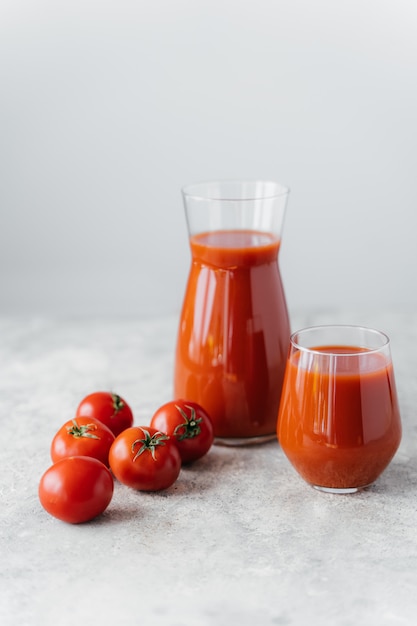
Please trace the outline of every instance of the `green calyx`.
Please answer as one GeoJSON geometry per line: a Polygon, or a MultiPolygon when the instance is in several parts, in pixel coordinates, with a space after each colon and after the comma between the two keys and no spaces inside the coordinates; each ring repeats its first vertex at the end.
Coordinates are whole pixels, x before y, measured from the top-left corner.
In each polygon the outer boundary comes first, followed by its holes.
{"type": "Polygon", "coordinates": [[[119,395],[112,393],[112,400],[114,412],[113,417],[125,407],[125,404],[119,395]]]}
{"type": "Polygon", "coordinates": [[[154,460],[156,460],[155,452],[157,447],[165,445],[165,441],[169,439],[167,435],[159,431],[158,431],[152,435],[146,429],[143,428],[141,429],[145,437],[136,440],[132,443],[131,450],[133,454],[138,446],[140,446],[133,458],[134,462],[141,455],[147,451],[150,452],[154,460]]]}
{"type": "Polygon", "coordinates": [[[187,414],[179,405],[175,405],[177,410],[178,410],[184,420],[184,422],[176,426],[174,431],[174,435],[179,442],[185,439],[189,439],[197,437],[201,433],[201,429],[200,424],[202,422],[202,418],[196,419],[196,412],[194,407],[190,405],[185,405],[190,411],[190,418],[187,414]]]}
{"type": "Polygon", "coordinates": [[[67,427],[68,434],[76,438],[82,438],[101,439],[96,435],[92,433],[97,429],[97,424],[92,424],[78,425],[77,421],[74,418],[72,421],[72,426],[67,427]]]}

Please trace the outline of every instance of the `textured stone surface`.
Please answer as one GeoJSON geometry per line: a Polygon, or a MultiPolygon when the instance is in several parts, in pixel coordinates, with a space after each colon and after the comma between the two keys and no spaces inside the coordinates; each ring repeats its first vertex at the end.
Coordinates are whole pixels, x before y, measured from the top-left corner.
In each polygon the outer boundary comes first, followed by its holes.
{"type": "Polygon", "coordinates": [[[163,494],[139,494],[116,483],[112,504],[101,517],[85,525],[69,526],[45,514],[38,501],[37,489],[40,476],[49,465],[49,444],[57,428],[73,415],[80,398],[95,389],[113,389],[131,403],[137,425],[147,425],[154,410],[170,397],[176,320],[50,320],[0,319],[0,417],[1,423],[0,526],[0,622],[2,626],[100,624],[146,624],[159,626],[328,624],[345,626],[414,624],[417,607],[417,314],[319,313],[293,316],[293,328],[318,323],[362,323],[385,330],[391,338],[403,423],[403,441],[394,461],[374,486],[358,494],[347,496],[321,494],[310,488],[294,472],[275,441],[259,447],[229,448],[217,446],[192,467],[182,470],[177,483],[163,494]]]}

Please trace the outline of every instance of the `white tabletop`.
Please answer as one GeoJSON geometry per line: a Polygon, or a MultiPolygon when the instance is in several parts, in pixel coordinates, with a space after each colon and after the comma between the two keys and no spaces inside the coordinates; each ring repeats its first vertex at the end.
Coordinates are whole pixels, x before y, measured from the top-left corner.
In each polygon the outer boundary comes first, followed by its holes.
{"type": "Polygon", "coordinates": [[[256,447],[228,448],[215,445],[207,456],[182,471],[178,480],[167,492],[142,494],[116,483],[113,500],[104,515],[89,523],[71,526],[49,516],[39,505],[37,493],[39,479],[50,463],[49,444],[58,427],[72,417],[82,396],[99,389],[115,390],[133,407],[136,425],[147,425],[156,407],[171,398],[172,363],[177,321],[174,317],[149,320],[97,320],[0,319],[0,418],[1,422],[0,525],[0,622],[1,626],[97,624],[168,626],[230,625],[249,626],[328,624],[344,626],[415,624],[417,605],[417,314],[319,312],[292,316],[293,329],[317,323],[360,323],[378,328],[390,334],[403,424],[403,441],[391,465],[373,486],[355,495],[321,494],[305,484],[293,470],[276,442],[256,447]]]}

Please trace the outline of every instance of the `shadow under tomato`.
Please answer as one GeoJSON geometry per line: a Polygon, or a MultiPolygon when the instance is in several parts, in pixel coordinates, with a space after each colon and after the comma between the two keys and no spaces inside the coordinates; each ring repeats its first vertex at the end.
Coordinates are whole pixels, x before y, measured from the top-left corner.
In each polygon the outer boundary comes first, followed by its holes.
{"type": "Polygon", "coordinates": [[[166,489],[158,491],[139,491],[122,484],[116,478],[113,498],[108,508],[99,516],[85,524],[99,527],[103,525],[116,525],[135,520],[145,520],[153,506],[151,501],[164,502],[164,511],[168,507],[177,506],[181,500],[196,497],[217,493],[222,484],[227,485],[229,476],[232,481],[247,471],[258,457],[258,463],[264,455],[274,454],[278,448],[278,441],[270,441],[257,446],[223,446],[213,445],[207,454],[195,461],[182,466],[179,476],[173,485],[166,489]]]}
{"type": "Polygon", "coordinates": [[[276,441],[262,444],[255,451],[254,446],[221,446],[213,445],[209,452],[198,460],[182,466],[178,479],[170,488],[159,492],[152,492],[155,498],[179,498],[219,491],[219,484],[227,484],[229,476],[236,476],[248,471],[253,461],[254,454],[264,455],[269,447],[276,449],[278,446],[276,441]]]}
{"type": "Polygon", "coordinates": [[[143,519],[143,511],[140,510],[140,505],[135,506],[131,504],[127,506],[122,503],[113,505],[112,502],[107,509],[100,515],[94,519],[84,524],[85,525],[91,525],[98,526],[124,523],[133,519],[143,519]]]}

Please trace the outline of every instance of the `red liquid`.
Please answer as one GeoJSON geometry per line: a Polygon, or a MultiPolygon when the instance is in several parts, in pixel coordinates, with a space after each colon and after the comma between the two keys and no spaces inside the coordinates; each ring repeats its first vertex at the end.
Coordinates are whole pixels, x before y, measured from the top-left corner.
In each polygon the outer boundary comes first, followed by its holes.
{"type": "Polygon", "coordinates": [[[216,437],[239,438],[261,436],[274,433],[288,349],[290,331],[286,304],[277,262],[279,240],[272,234],[247,231],[218,231],[196,235],[191,238],[192,263],[181,316],[177,345],[174,384],[174,396],[193,400],[202,405],[213,419],[216,437]]]}
{"type": "Polygon", "coordinates": [[[304,479],[313,485],[337,489],[346,489],[369,485],[379,476],[389,463],[398,448],[401,438],[401,425],[392,364],[384,355],[359,348],[332,347],[313,348],[322,352],[334,351],[347,356],[337,358],[318,356],[314,365],[314,355],[297,352],[291,355],[287,367],[282,400],[279,413],[277,433],[282,448],[290,461],[304,479]],[[323,368],[323,358],[327,359],[327,364],[323,368]],[[307,358],[311,359],[307,367],[307,358]]]}

